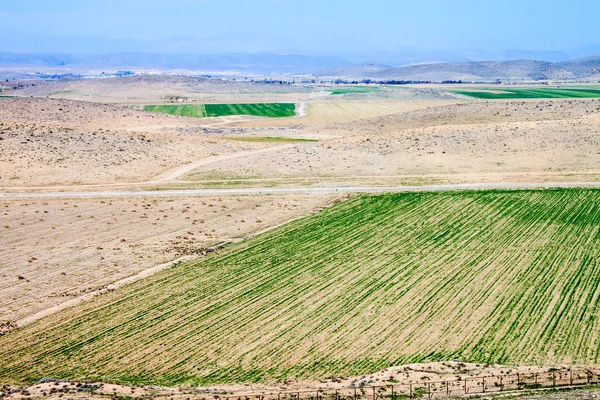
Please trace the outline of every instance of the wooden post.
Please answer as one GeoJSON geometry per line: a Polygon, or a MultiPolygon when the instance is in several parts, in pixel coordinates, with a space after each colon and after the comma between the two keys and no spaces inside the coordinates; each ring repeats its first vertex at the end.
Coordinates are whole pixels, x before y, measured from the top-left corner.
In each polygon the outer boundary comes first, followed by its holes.
{"type": "Polygon", "coordinates": [[[587,381],[588,385],[590,382],[590,378],[591,380],[590,375],[591,375],[590,371],[586,371],[587,381]]]}
{"type": "Polygon", "coordinates": [[[534,375],[535,379],[535,387],[537,390],[538,386],[538,375],[537,373],[534,375]]]}
{"type": "Polygon", "coordinates": [[[448,398],[449,396],[449,382],[447,381],[445,382],[446,386],[446,394],[448,398]]]}
{"type": "Polygon", "coordinates": [[[431,399],[431,391],[430,382],[427,382],[428,392],[428,398],[431,399]]]}
{"type": "Polygon", "coordinates": [[[500,376],[500,391],[503,391],[503,378],[504,377],[500,376]]]}
{"type": "Polygon", "coordinates": [[[467,386],[467,380],[465,377],[464,384],[464,394],[466,395],[468,393],[467,386]]]}
{"type": "Polygon", "coordinates": [[[520,375],[521,374],[517,373],[517,389],[521,389],[520,380],[520,375]]]}
{"type": "Polygon", "coordinates": [[[573,377],[572,370],[568,371],[570,372],[570,384],[572,387],[573,383],[573,377]]]}
{"type": "Polygon", "coordinates": [[[338,391],[336,388],[335,395],[335,400],[338,400],[338,391]]]}
{"type": "Polygon", "coordinates": [[[482,388],[484,394],[486,392],[485,385],[485,377],[482,377],[482,388]]]}
{"type": "Polygon", "coordinates": [[[375,387],[372,387],[372,399],[375,400],[376,400],[375,387]]]}
{"type": "Polygon", "coordinates": [[[556,380],[555,374],[553,371],[552,376],[553,386],[551,387],[555,388],[556,380]]]}
{"type": "Polygon", "coordinates": [[[354,400],[356,400],[357,396],[357,390],[355,386],[354,388],[354,400]]]}
{"type": "Polygon", "coordinates": [[[395,386],[391,385],[391,399],[394,400],[394,387],[395,386]]]}
{"type": "Polygon", "coordinates": [[[409,398],[411,398],[411,400],[413,396],[412,383],[410,383],[409,386],[409,398]]]}

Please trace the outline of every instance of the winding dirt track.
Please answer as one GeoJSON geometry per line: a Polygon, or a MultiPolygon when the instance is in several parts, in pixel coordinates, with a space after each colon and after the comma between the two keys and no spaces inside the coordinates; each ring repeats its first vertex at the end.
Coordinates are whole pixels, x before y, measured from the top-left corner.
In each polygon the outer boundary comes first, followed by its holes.
{"type": "Polygon", "coordinates": [[[155,197],[210,196],[292,194],[323,195],[350,193],[386,193],[432,191],[477,190],[506,189],[539,189],[562,188],[600,188],[600,182],[568,182],[540,183],[532,182],[530,183],[483,183],[411,186],[337,186],[257,188],[221,189],[160,190],[116,191],[74,192],[0,193],[0,199],[67,198],[97,198],[151,196],[155,197]]]}

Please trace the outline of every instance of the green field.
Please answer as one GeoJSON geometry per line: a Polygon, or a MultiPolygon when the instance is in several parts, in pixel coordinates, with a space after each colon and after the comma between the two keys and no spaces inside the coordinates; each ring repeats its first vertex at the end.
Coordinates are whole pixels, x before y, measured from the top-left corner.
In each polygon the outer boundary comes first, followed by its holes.
{"type": "Polygon", "coordinates": [[[538,364],[566,363],[599,364],[600,358],[600,190],[538,190],[534,191],[474,191],[439,193],[409,193],[358,197],[189,263],[179,265],[0,337],[0,382],[33,383],[43,377],[68,378],[166,385],[211,385],[216,383],[274,381],[290,377],[313,378],[368,373],[394,364],[451,359],[479,362],[538,364]]]}
{"type": "Polygon", "coordinates": [[[483,99],[518,99],[541,98],[600,98],[600,89],[586,88],[543,88],[538,87],[534,88],[495,88],[471,90],[452,90],[453,93],[464,95],[471,97],[483,99]]]}
{"type": "Polygon", "coordinates": [[[166,114],[183,116],[195,118],[201,118],[205,116],[204,105],[193,105],[184,104],[180,105],[148,105],[144,106],[144,111],[163,113],[166,114]]]}
{"type": "Polygon", "coordinates": [[[329,89],[325,89],[333,95],[354,94],[366,93],[379,91],[380,89],[379,87],[371,86],[340,86],[329,89]]]}
{"type": "Polygon", "coordinates": [[[145,111],[165,113],[167,114],[198,118],[207,117],[215,117],[237,115],[249,115],[276,118],[295,116],[295,103],[254,103],[252,104],[207,104],[191,105],[187,104],[177,105],[147,105],[143,107],[145,111]]]}
{"type": "Polygon", "coordinates": [[[311,139],[296,138],[280,137],[265,137],[243,136],[238,136],[236,137],[226,137],[226,139],[237,141],[252,142],[288,142],[292,143],[297,142],[317,142],[317,140],[311,139]]]}

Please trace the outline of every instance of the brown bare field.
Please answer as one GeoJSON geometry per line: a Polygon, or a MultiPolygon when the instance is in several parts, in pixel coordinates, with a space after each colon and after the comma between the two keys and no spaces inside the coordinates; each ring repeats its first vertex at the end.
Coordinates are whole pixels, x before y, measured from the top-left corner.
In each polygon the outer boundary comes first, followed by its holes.
{"type": "Polygon", "coordinates": [[[252,143],[223,140],[218,136],[205,134],[198,120],[133,110],[114,105],[106,105],[67,100],[15,98],[1,100],[0,115],[0,186],[14,187],[131,182],[147,180],[176,167],[207,158],[268,147],[268,143],[252,143]]]}
{"type": "Polygon", "coordinates": [[[346,123],[318,124],[296,128],[293,134],[297,137],[324,138],[320,142],[275,153],[233,160],[200,168],[185,177],[189,181],[216,183],[226,177],[249,185],[312,184],[337,182],[347,184],[400,184],[502,182],[593,181],[600,177],[600,141],[597,136],[600,113],[600,102],[596,100],[556,100],[532,102],[477,102],[424,109],[371,119],[365,119],[346,123]]]}
{"type": "Polygon", "coordinates": [[[249,121],[236,122],[233,126],[244,127],[285,127],[344,121],[351,121],[417,110],[430,107],[441,106],[454,103],[454,101],[444,100],[416,100],[410,101],[371,99],[318,99],[304,103],[301,110],[303,115],[293,118],[288,118],[273,120],[258,119],[249,121]]]}
{"type": "Polygon", "coordinates": [[[81,79],[52,82],[45,82],[40,85],[20,90],[17,94],[24,96],[47,97],[104,102],[134,104],[162,101],[171,96],[178,96],[186,98],[190,101],[212,102],[216,101],[233,100],[240,98],[258,101],[265,101],[265,95],[268,101],[281,101],[306,98],[313,90],[301,86],[251,83],[246,81],[235,81],[182,76],[142,75],[116,78],[94,79],[81,79]]]}
{"type": "Polygon", "coordinates": [[[306,214],[327,204],[332,198],[297,196],[239,196],[218,198],[142,198],[55,200],[41,201],[7,200],[1,202],[0,224],[2,241],[0,248],[0,320],[17,320],[86,293],[97,290],[113,282],[151,267],[184,255],[201,255],[203,249],[217,244],[238,241],[250,234],[306,214]]]}

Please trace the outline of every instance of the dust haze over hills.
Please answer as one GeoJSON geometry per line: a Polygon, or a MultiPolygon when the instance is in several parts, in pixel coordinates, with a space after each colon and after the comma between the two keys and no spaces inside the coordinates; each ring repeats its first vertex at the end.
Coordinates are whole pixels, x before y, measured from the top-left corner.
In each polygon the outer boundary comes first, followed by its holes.
{"type": "Polygon", "coordinates": [[[536,80],[559,79],[587,79],[600,77],[600,56],[596,56],[555,63],[531,60],[501,61],[450,63],[434,63],[394,67],[377,66],[369,64],[358,66],[331,68],[314,74],[319,77],[362,78],[369,78],[379,80],[402,80],[425,81],[514,79],[532,79],[536,80]]]}

